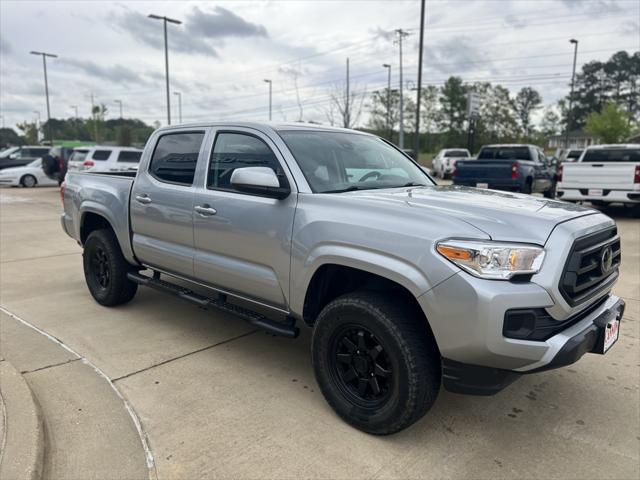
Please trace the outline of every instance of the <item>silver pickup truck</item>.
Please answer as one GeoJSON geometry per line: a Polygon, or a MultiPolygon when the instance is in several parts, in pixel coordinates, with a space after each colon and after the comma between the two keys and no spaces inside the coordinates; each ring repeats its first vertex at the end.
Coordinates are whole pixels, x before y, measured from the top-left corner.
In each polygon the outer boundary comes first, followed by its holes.
{"type": "Polygon", "coordinates": [[[439,186],[408,156],[378,137],[355,131],[300,124],[207,123],[158,129],[147,142],[137,174],[68,173],[63,190],[62,228],[83,247],[84,272],[90,293],[101,305],[112,306],[131,301],[139,284],[167,292],[207,308],[230,312],[258,327],[283,336],[296,337],[300,323],[313,328],[311,354],[317,382],[328,402],[343,419],[361,430],[376,434],[390,434],[404,429],[422,417],[434,403],[441,385],[453,392],[489,395],[501,390],[519,376],[571,364],[588,352],[604,354],[616,341],[625,303],[610,292],[618,276],[622,250],[614,221],[597,211],[556,201],[519,194],[454,186],[439,186]]]}

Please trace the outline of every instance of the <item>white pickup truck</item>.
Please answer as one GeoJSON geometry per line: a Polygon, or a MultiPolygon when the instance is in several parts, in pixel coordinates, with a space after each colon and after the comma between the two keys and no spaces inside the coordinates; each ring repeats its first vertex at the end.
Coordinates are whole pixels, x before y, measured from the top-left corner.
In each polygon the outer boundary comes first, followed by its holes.
{"type": "Polygon", "coordinates": [[[557,195],[559,199],[572,202],[587,201],[595,205],[603,205],[613,203],[620,203],[630,205],[640,205],[640,144],[594,145],[585,150],[577,162],[563,163],[558,172],[557,195]]]}

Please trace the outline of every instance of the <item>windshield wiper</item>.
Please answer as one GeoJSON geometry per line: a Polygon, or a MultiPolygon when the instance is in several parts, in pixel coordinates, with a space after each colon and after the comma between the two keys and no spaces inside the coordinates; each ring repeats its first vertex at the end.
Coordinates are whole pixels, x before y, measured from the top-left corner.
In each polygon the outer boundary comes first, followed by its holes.
{"type": "Polygon", "coordinates": [[[363,188],[356,185],[353,185],[348,187],[340,189],[328,190],[320,192],[323,193],[340,193],[353,191],[362,190],[366,190],[366,188],[363,188]]]}
{"type": "Polygon", "coordinates": [[[428,186],[426,185],[421,183],[413,182],[409,182],[401,186],[402,188],[406,187],[419,186],[428,186]]]}

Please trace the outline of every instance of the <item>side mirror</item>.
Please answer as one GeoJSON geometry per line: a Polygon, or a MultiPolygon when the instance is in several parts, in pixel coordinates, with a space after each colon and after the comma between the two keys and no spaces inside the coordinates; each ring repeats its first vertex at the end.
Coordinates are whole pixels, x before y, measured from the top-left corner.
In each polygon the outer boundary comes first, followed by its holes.
{"type": "Polygon", "coordinates": [[[292,192],[288,186],[282,187],[278,178],[273,169],[266,167],[244,167],[235,169],[232,174],[230,179],[231,185],[239,191],[280,199],[284,199],[292,192]]]}

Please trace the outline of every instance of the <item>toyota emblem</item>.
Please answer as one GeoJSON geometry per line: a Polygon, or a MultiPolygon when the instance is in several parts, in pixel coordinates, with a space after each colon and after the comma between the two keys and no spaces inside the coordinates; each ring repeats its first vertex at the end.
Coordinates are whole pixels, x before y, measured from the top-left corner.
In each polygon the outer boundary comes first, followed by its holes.
{"type": "Polygon", "coordinates": [[[603,248],[600,261],[600,267],[603,274],[607,274],[611,271],[613,264],[613,252],[611,246],[607,246],[603,248]]]}

